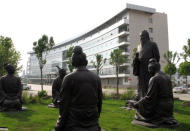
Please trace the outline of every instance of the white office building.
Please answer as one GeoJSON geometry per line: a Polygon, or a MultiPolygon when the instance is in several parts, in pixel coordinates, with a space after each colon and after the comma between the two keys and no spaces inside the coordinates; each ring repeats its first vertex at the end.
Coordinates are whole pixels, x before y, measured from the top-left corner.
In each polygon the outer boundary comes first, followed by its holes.
{"type": "MultiPolygon", "coordinates": [[[[168,51],[168,37],[167,14],[163,13],[156,12],[156,9],[137,5],[127,4],[126,8],[102,24],[92,29],[85,33],[56,45],[50,51],[47,57],[47,62],[43,70],[45,79],[50,79],[50,74],[54,74],[58,71],[54,66],[58,65],[63,68],[67,68],[67,63],[66,53],[68,49],[72,46],[78,45],[82,47],[87,56],[88,62],[88,70],[96,71],[91,61],[95,61],[95,54],[101,54],[107,60],[100,72],[100,76],[102,80],[102,86],[112,86],[116,85],[116,77],[115,70],[114,66],[109,64],[110,58],[110,54],[113,50],[118,48],[123,50],[123,54],[126,58],[126,63],[121,66],[119,72],[119,81],[121,87],[131,87],[136,86],[137,81],[132,72],[133,68],[131,67],[133,50],[140,42],[139,33],[143,30],[149,30],[150,38],[157,43],[160,53],[161,58],[160,61],[162,68],[166,63],[163,58],[163,54],[168,51]]],[[[40,71],[37,58],[33,52],[29,52],[30,56],[27,65],[27,74],[31,82],[35,82],[39,81],[40,77],[40,71]]]]}

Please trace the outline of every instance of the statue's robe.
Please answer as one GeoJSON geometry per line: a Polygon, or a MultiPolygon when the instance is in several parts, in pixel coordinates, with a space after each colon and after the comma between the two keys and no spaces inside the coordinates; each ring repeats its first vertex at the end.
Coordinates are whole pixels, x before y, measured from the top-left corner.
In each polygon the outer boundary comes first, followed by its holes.
{"type": "Polygon", "coordinates": [[[22,87],[20,78],[13,75],[8,75],[10,74],[6,75],[2,77],[1,76],[0,83],[0,105],[2,109],[3,107],[3,110],[8,110],[9,108],[14,109],[14,108],[20,110],[22,107],[22,103],[21,99],[22,95],[22,87]]]}
{"type": "Polygon", "coordinates": [[[137,52],[139,53],[138,72],[139,70],[138,77],[138,86],[137,84],[138,90],[138,99],[140,99],[144,97],[147,93],[148,87],[148,83],[151,77],[150,73],[148,71],[148,64],[150,63],[148,63],[151,58],[155,58],[157,61],[158,63],[160,59],[159,51],[157,46],[156,43],[149,41],[148,40],[145,44],[141,45],[139,45],[137,52]]]}
{"type": "Polygon", "coordinates": [[[57,106],[57,102],[60,92],[61,86],[63,79],[63,77],[62,79],[59,75],[53,82],[52,89],[52,96],[53,100],[52,100],[54,105],[57,106]]]}
{"type": "Polygon", "coordinates": [[[62,84],[60,95],[59,113],[60,115],[55,128],[56,131],[87,131],[100,131],[98,121],[100,114],[102,106],[102,94],[101,81],[99,77],[94,73],[88,70],[84,67],[80,68],[79,68],[74,72],[66,76],[65,77],[62,84]]]}
{"type": "Polygon", "coordinates": [[[161,72],[157,72],[153,77],[152,76],[149,82],[149,86],[147,95],[135,104],[136,107],[138,107],[137,110],[136,119],[156,124],[158,125],[166,123],[167,124],[174,122],[175,124],[176,120],[173,117],[173,108],[174,102],[173,97],[172,86],[170,78],[168,76],[161,72]]]}

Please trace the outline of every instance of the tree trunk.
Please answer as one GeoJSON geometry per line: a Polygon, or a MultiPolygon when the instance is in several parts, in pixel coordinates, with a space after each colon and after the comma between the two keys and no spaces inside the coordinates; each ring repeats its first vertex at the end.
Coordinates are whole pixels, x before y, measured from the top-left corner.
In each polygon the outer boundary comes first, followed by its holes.
{"type": "Polygon", "coordinates": [[[186,87],[188,85],[187,80],[187,75],[186,78],[186,87]]]}
{"type": "Polygon", "coordinates": [[[99,69],[97,67],[97,75],[99,75],[99,69]]]}
{"type": "Polygon", "coordinates": [[[41,91],[43,91],[43,82],[42,69],[44,68],[40,67],[41,79],[41,91]]]}
{"type": "Polygon", "coordinates": [[[119,79],[118,75],[119,71],[119,67],[117,65],[116,67],[116,71],[117,83],[117,98],[119,98],[119,86],[118,88],[119,84],[119,79]]]}

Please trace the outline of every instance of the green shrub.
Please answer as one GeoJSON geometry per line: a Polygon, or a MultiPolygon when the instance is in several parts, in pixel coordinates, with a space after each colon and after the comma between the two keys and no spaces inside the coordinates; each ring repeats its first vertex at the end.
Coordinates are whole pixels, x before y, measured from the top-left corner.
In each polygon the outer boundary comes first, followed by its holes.
{"type": "Polygon", "coordinates": [[[117,95],[114,93],[109,94],[103,93],[103,98],[104,100],[109,99],[117,99],[117,95]]]}
{"type": "Polygon", "coordinates": [[[128,89],[125,93],[121,94],[120,95],[120,99],[123,100],[130,100],[134,99],[136,95],[134,89],[128,89]]]}
{"type": "Polygon", "coordinates": [[[22,100],[23,104],[30,104],[41,103],[41,98],[40,98],[36,95],[29,94],[28,92],[24,91],[22,94],[22,100]]]}
{"type": "Polygon", "coordinates": [[[38,91],[38,97],[40,98],[44,98],[48,96],[47,93],[48,92],[44,90],[42,91],[38,91]]]}

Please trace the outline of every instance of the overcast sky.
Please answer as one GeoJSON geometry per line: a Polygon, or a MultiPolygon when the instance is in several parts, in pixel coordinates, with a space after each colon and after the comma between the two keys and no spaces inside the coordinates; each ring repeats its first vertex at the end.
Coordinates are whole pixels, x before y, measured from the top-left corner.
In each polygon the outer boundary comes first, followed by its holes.
{"type": "Polygon", "coordinates": [[[168,16],[169,50],[181,52],[184,44],[187,44],[187,39],[190,38],[190,7],[189,9],[190,1],[188,0],[124,0],[0,0],[0,35],[11,37],[17,50],[21,52],[22,61],[21,62],[25,69],[28,57],[27,52],[32,51],[32,43],[40,38],[43,34],[47,34],[49,36],[53,36],[56,44],[61,43],[61,42],[86,31],[101,24],[115,15],[125,8],[127,3],[135,4],[155,8],[159,12],[165,12],[168,16]]]}

